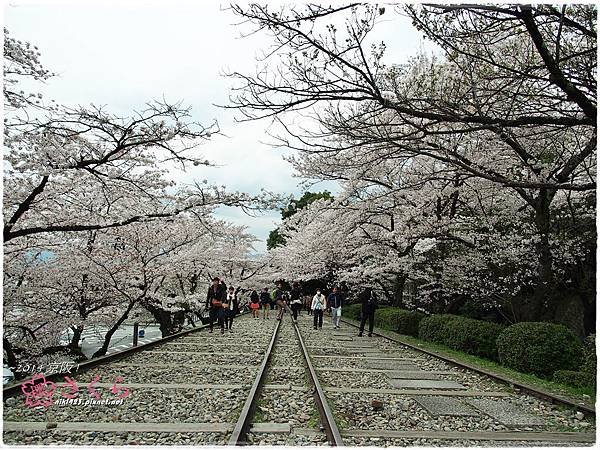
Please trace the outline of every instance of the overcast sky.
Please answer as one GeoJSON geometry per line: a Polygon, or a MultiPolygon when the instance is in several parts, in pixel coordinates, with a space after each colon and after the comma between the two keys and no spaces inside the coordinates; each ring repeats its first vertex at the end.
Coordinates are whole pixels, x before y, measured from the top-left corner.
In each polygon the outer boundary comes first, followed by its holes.
{"type": "MultiPolygon", "coordinates": [[[[4,3],[4,23],[13,37],[37,45],[42,53],[41,60],[46,68],[58,74],[41,90],[45,96],[65,105],[106,105],[107,110],[124,115],[142,107],[148,100],[164,98],[173,102],[181,100],[192,108],[194,120],[207,124],[216,119],[225,136],[217,136],[203,147],[204,157],[221,166],[217,168],[195,167],[185,175],[185,179],[207,180],[234,190],[256,193],[262,188],[288,194],[301,195],[298,178],[293,178],[292,169],[282,158],[282,152],[263,143],[268,140],[265,131],[269,124],[265,122],[235,123],[235,111],[221,109],[213,105],[227,103],[232,81],[221,75],[224,71],[254,72],[254,56],[269,45],[268,37],[260,35],[239,39],[240,28],[234,25],[239,20],[217,2],[201,1],[193,3],[185,1],[94,1],[58,2],[47,0],[36,2],[19,1],[4,3]]],[[[376,29],[378,38],[386,41],[389,62],[400,63],[423,47],[423,40],[407,19],[386,13],[376,29]]],[[[247,226],[261,241],[255,246],[258,252],[265,251],[268,232],[276,226],[280,217],[276,211],[262,217],[252,218],[233,208],[221,208],[219,212],[220,217],[247,226]]],[[[337,190],[333,184],[323,184],[318,189],[337,190]]]]}

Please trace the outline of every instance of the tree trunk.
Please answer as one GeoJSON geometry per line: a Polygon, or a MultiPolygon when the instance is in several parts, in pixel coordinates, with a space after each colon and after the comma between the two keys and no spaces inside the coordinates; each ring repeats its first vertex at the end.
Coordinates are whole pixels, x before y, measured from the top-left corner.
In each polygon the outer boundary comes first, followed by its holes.
{"type": "Polygon", "coordinates": [[[405,283],[407,278],[406,274],[397,274],[394,281],[393,288],[393,301],[392,305],[399,308],[404,308],[404,298],[403,296],[405,283]]]}
{"type": "Polygon", "coordinates": [[[178,332],[182,330],[185,325],[185,317],[186,319],[185,311],[182,310],[175,313],[173,316],[172,322],[174,331],[172,332],[178,332]]]}
{"type": "Polygon", "coordinates": [[[83,325],[78,325],[80,326],[71,326],[71,330],[74,332],[73,336],[69,345],[72,351],[80,350],[80,346],[79,344],[83,330],[83,325]]]}
{"type": "Polygon", "coordinates": [[[76,361],[82,361],[88,359],[82,351],[80,345],[80,341],[82,333],[84,329],[83,325],[78,326],[72,326],[71,329],[74,333],[71,341],[68,346],[68,353],[73,356],[74,356],[76,361]]]}
{"type": "Polygon", "coordinates": [[[552,322],[563,324],[569,328],[582,340],[586,337],[586,332],[584,320],[584,304],[581,297],[577,293],[573,292],[565,291],[560,302],[557,305],[552,322]]]}
{"type": "Polygon", "coordinates": [[[157,322],[158,322],[160,331],[163,338],[173,334],[181,330],[181,324],[174,322],[172,314],[168,311],[166,311],[161,308],[149,304],[143,305],[152,315],[157,322]]]}
{"type": "Polygon", "coordinates": [[[446,248],[446,243],[442,241],[438,243],[435,251],[432,256],[431,267],[433,272],[432,276],[432,280],[430,284],[432,292],[429,295],[429,310],[433,313],[446,313],[447,305],[443,290],[443,280],[442,282],[445,261],[447,253],[446,248]]]}
{"type": "Polygon", "coordinates": [[[554,318],[554,311],[551,310],[550,299],[554,279],[552,269],[552,254],[549,241],[550,227],[550,204],[555,193],[542,188],[536,200],[535,211],[535,223],[538,234],[539,240],[536,246],[537,258],[538,280],[532,297],[527,303],[523,309],[523,318],[528,321],[535,321],[544,318],[554,318]]]}
{"type": "Polygon", "coordinates": [[[127,318],[129,313],[132,309],[136,302],[137,301],[130,301],[128,306],[126,310],[113,326],[109,329],[105,335],[104,341],[102,347],[95,352],[91,357],[94,358],[106,355],[106,353],[109,347],[112,337],[116,331],[127,318]]]}
{"type": "Polygon", "coordinates": [[[3,341],[4,351],[6,355],[4,361],[11,369],[15,378],[15,380],[19,380],[25,378],[26,374],[22,372],[17,372],[18,362],[17,357],[9,340],[4,336],[3,341]]]}

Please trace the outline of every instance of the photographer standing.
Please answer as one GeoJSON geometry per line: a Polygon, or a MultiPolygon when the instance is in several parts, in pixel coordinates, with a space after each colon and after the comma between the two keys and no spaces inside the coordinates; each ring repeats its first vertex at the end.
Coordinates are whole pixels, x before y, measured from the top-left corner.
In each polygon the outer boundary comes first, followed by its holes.
{"type": "Polygon", "coordinates": [[[369,331],[368,336],[371,337],[373,332],[374,324],[375,311],[378,307],[377,303],[378,303],[377,297],[375,293],[371,287],[368,287],[360,294],[359,299],[362,303],[360,327],[358,337],[362,336],[367,318],[369,321],[369,331]]]}

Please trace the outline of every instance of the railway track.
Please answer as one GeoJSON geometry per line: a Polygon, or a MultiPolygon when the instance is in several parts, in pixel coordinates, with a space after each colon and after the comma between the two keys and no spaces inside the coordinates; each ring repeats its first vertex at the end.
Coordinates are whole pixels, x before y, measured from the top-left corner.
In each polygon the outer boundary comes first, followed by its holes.
{"type": "MultiPolygon", "coordinates": [[[[503,376],[441,354],[437,352],[424,349],[403,340],[386,332],[374,331],[373,335],[378,336],[425,354],[435,357],[455,366],[470,370],[506,384],[518,391],[526,393],[538,398],[560,405],[570,408],[575,408],[583,413],[587,416],[595,416],[595,408],[588,405],[584,402],[576,402],[571,399],[562,396],[539,390],[533,386],[518,382],[503,376]]],[[[350,321],[343,318],[343,322],[357,329],[359,328],[358,321],[350,321]]]]}
{"type": "Polygon", "coordinates": [[[306,340],[320,380],[338,425],[345,445],[406,446],[422,445],[431,446],[573,446],[592,445],[595,441],[595,419],[593,414],[584,415],[579,411],[580,405],[569,405],[547,398],[540,398],[523,389],[518,390],[503,381],[397,342],[384,335],[358,337],[356,327],[345,324],[335,331],[327,317],[322,331],[312,331],[308,317],[303,316],[303,325],[306,330],[306,340]]]}
{"type": "MultiPolygon", "coordinates": [[[[112,390],[116,378],[123,377],[118,389],[129,389],[131,394],[118,405],[60,405],[28,407],[16,386],[4,390],[4,442],[8,444],[96,444],[265,445],[429,445],[433,446],[468,445],[591,445],[594,441],[595,426],[593,419],[577,420],[571,411],[523,393],[517,395],[506,385],[469,370],[460,368],[382,337],[357,338],[355,329],[347,325],[335,331],[326,317],[323,330],[313,330],[311,320],[304,312],[295,326],[286,313],[283,321],[256,319],[247,316],[236,319],[233,333],[220,334],[218,328],[210,335],[205,328],[190,331],[98,361],[91,362],[72,378],[80,385],[77,397],[83,401],[93,399],[86,386],[96,377],[100,378],[93,386],[105,398],[116,397],[112,390]]],[[[60,392],[65,393],[64,381],[54,380],[60,392]]]]}
{"type": "Polygon", "coordinates": [[[319,411],[328,411],[321,389],[310,376],[300,342],[301,336],[287,315],[283,322],[246,317],[235,320],[234,332],[221,335],[218,328],[210,335],[206,329],[188,331],[151,344],[86,363],[71,377],[80,389],[75,393],[60,376],[48,377],[54,384],[53,405],[28,407],[19,384],[4,388],[4,412],[3,437],[5,443],[20,444],[219,444],[240,445],[270,442],[291,444],[297,442],[308,445],[322,444],[336,437],[335,427],[320,418],[319,411]],[[90,405],[84,403],[95,400],[88,386],[96,378],[91,387],[104,399],[116,399],[117,395],[129,390],[129,395],[118,405],[90,405]],[[65,395],[76,396],[69,405],[65,395]],[[302,433],[294,433],[294,429],[303,429],[302,433]],[[121,377],[122,382],[114,384],[121,377]]]}

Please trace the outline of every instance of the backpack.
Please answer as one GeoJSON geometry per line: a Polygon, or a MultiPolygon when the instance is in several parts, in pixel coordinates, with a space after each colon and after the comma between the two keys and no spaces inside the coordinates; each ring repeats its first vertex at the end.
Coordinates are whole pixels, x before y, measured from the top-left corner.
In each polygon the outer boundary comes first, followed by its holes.
{"type": "Polygon", "coordinates": [[[375,290],[371,290],[370,296],[368,302],[368,304],[374,307],[377,307],[377,297],[374,291],[375,290]]]}

